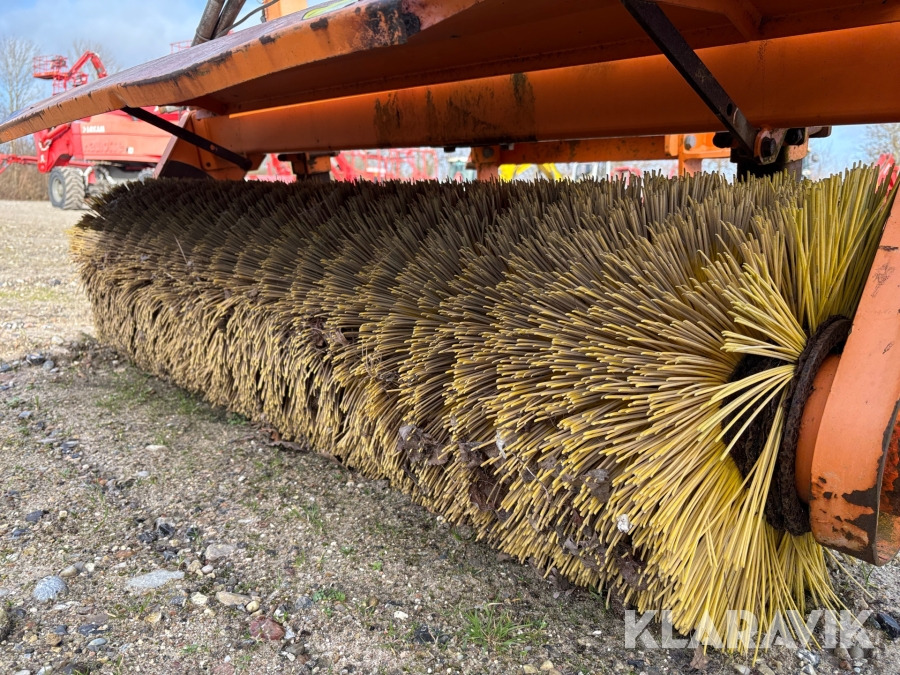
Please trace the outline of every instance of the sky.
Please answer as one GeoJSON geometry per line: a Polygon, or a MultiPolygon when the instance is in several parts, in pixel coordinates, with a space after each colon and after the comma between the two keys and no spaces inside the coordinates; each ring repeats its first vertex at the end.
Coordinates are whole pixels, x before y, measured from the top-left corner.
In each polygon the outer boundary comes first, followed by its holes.
{"type": "MultiPolygon", "coordinates": [[[[37,44],[43,54],[70,53],[74,41],[79,40],[102,46],[101,58],[105,55],[124,69],[169,54],[171,43],[191,39],[207,0],[0,0],[0,38],[11,36],[28,38],[37,44]]],[[[866,127],[837,127],[830,138],[812,141],[810,148],[826,172],[839,171],[857,161],[866,160],[862,148],[866,127]]],[[[260,0],[247,0],[243,13],[258,7],[260,0]]],[[[254,16],[244,25],[255,25],[259,20],[254,16]]],[[[311,6],[323,0],[311,0],[311,6]]]]}
{"type": "MultiPolygon", "coordinates": [[[[3,0],[0,12],[0,37],[12,36],[28,38],[37,44],[43,54],[68,53],[75,40],[84,40],[104,47],[111,58],[124,68],[133,66],[170,53],[170,43],[191,39],[207,0],[3,0]]],[[[246,9],[254,9],[257,5],[256,0],[248,0],[246,9]]]]}

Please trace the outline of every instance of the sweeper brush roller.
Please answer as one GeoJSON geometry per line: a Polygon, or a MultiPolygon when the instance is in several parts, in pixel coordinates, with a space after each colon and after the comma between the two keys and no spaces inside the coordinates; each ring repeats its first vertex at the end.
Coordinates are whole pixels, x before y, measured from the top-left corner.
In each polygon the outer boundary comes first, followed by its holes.
{"type": "Polygon", "coordinates": [[[773,177],[730,184],[718,175],[605,182],[300,184],[161,180],[121,187],[104,198],[72,232],[73,252],[94,311],[99,338],[131,357],[139,366],[353,466],[369,477],[382,477],[449,521],[466,523],[500,549],[583,585],[612,588],[640,610],[668,609],[677,629],[688,632],[708,614],[723,637],[727,635],[726,609],[754,611],[764,631],[776,611],[840,604],[830,585],[825,552],[809,532],[809,512],[793,488],[797,382],[809,359],[840,351],[867,280],[893,197],[871,169],[856,169],[816,183],[773,177]]]}

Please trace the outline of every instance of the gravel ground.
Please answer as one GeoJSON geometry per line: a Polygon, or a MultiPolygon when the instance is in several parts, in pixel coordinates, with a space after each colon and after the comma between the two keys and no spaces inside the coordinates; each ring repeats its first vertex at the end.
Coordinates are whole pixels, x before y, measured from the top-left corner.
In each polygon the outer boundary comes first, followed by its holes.
{"type": "MultiPolygon", "coordinates": [[[[861,673],[900,673],[900,642],[873,625],[864,629],[875,648],[851,656],[812,647],[808,653],[780,645],[754,658],[711,651],[704,657],[691,649],[641,650],[625,649],[623,608],[615,597],[569,586],[476,542],[469,528],[451,526],[378,482],[367,480],[324,455],[271,443],[269,434],[166,383],[143,374],[90,338],[90,314],[66,257],[64,232],[80,215],[54,210],[44,203],[0,202],[0,672],[5,673],[470,673],[762,673],[839,673],[856,665],[861,673]],[[54,596],[41,602],[35,592],[54,596]]],[[[856,567],[854,584],[838,573],[835,583],[848,606],[900,614],[900,567],[896,560],[884,568],[856,567]]]]}
{"type": "Polygon", "coordinates": [[[79,289],[75,269],[67,262],[68,241],[62,232],[79,221],[82,212],[63,211],[52,208],[48,202],[30,202],[0,201],[0,359],[11,359],[55,341],[77,338],[80,334],[92,332],[89,307],[79,289]]]}

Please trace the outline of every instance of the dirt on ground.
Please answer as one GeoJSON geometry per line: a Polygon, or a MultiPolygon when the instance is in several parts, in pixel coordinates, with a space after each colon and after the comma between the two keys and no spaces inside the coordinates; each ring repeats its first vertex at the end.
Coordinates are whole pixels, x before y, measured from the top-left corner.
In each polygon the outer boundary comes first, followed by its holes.
{"type": "MultiPolygon", "coordinates": [[[[625,607],[604,590],[575,588],[475,541],[471,529],[446,523],[380,482],[366,479],[327,456],[297,445],[274,445],[269,432],[140,371],[93,340],[89,309],[67,258],[65,233],[82,214],[55,210],[45,203],[0,202],[0,673],[86,673],[548,673],[633,673],[900,673],[900,641],[873,620],[863,629],[873,648],[847,652],[785,644],[751,655],[625,646],[625,607]]],[[[849,607],[900,616],[900,567],[896,560],[884,567],[852,566],[852,578],[836,572],[835,587],[849,607]]]]}
{"type": "Polygon", "coordinates": [[[68,240],[64,232],[79,221],[84,212],[53,209],[48,202],[14,201],[0,201],[0,359],[8,361],[49,345],[60,345],[63,339],[70,340],[92,332],[90,308],[80,290],[76,272],[68,258],[68,240]]]}

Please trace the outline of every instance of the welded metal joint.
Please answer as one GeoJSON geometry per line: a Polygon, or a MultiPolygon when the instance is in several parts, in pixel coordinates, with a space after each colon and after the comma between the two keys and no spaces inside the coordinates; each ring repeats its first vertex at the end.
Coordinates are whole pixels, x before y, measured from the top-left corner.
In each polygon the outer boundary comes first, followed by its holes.
{"type": "Polygon", "coordinates": [[[737,105],[657,4],[646,0],[620,0],[622,4],[685,80],[726,128],[736,150],[753,158],[756,163],[764,165],[774,163],[779,156],[787,129],[760,129],[751,124],[737,105]]]}
{"type": "Polygon", "coordinates": [[[163,130],[184,141],[225,160],[247,171],[253,167],[250,159],[221,146],[199,135],[160,117],[142,108],[126,107],[122,108],[123,112],[163,130]]]}

